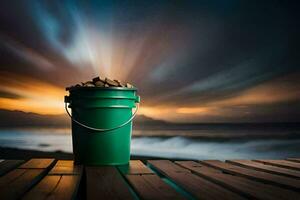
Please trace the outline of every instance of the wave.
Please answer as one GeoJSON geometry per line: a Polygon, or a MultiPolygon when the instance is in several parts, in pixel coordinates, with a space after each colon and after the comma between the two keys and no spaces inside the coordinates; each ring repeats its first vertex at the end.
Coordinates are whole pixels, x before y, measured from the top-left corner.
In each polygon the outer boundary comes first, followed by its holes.
{"type": "MultiPolygon", "coordinates": [[[[206,130],[204,131],[160,131],[146,131],[140,132],[147,136],[140,135],[133,137],[131,147],[132,155],[164,158],[185,159],[218,159],[222,160],[229,159],[248,159],[273,158],[300,157],[300,142],[299,131],[271,131],[273,132],[265,131],[226,131],[221,132],[215,131],[210,132],[206,130]]],[[[45,151],[55,151],[72,152],[72,140],[70,130],[64,129],[38,129],[36,130],[26,129],[20,130],[0,130],[0,146],[7,147],[45,151]]],[[[136,131],[134,135],[139,135],[136,131]]]]}
{"type": "Polygon", "coordinates": [[[291,130],[281,129],[270,130],[266,129],[254,130],[248,129],[228,130],[224,129],[216,130],[213,129],[209,130],[154,130],[133,130],[133,137],[152,137],[167,138],[174,137],[178,136],[193,139],[198,139],[204,141],[216,141],[220,142],[225,141],[236,141],[240,142],[242,141],[259,140],[263,139],[267,140],[274,139],[291,140],[300,139],[300,128],[291,130]]]}
{"type": "Polygon", "coordinates": [[[247,159],[270,158],[277,158],[277,159],[289,157],[300,157],[300,139],[294,140],[261,140],[238,142],[208,142],[197,139],[194,139],[182,137],[160,138],[161,137],[140,137],[132,139],[132,154],[134,155],[180,159],[192,159],[196,160],[205,159],[218,159],[222,160],[229,159],[247,159]]]}

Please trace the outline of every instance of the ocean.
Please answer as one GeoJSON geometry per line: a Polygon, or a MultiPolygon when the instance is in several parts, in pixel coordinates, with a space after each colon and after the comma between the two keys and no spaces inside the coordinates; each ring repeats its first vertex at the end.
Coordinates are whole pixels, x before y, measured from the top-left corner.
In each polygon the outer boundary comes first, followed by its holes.
{"type": "MultiPolygon", "coordinates": [[[[222,125],[184,126],[169,130],[165,127],[143,130],[133,130],[131,150],[132,155],[179,159],[218,159],[222,160],[231,159],[261,159],[265,158],[276,159],[280,159],[288,157],[300,157],[300,124],[294,124],[290,125],[284,124],[276,125],[272,124],[264,125],[228,125],[224,124],[222,125]]],[[[44,151],[55,151],[72,152],[71,129],[53,128],[20,128],[18,129],[0,129],[0,147],[8,147],[44,151]]]]}

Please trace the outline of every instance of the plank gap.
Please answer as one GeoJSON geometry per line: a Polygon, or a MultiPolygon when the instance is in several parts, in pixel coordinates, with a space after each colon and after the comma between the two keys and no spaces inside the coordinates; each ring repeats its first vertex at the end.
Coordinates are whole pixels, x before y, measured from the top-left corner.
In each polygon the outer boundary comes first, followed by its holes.
{"type": "MultiPolygon", "coordinates": [[[[272,200],[276,199],[280,200],[285,199],[297,199],[300,197],[298,193],[285,189],[251,180],[245,178],[222,173],[219,173],[222,171],[220,170],[208,167],[198,168],[192,166],[191,163],[193,161],[181,161],[176,163],[183,167],[187,168],[191,170],[196,174],[212,182],[230,190],[243,196],[247,198],[254,199],[265,199],[272,200]]],[[[203,164],[198,163],[199,166],[203,164]]]]}
{"type": "Polygon", "coordinates": [[[26,161],[22,160],[3,160],[0,164],[0,177],[12,170],[17,168],[26,161]]]}
{"type": "Polygon", "coordinates": [[[193,196],[193,195],[177,184],[172,180],[167,177],[154,168],[152,165],[147,162],[146,166],[148,167],[157,175],[164,181],[185,197],[190,200],[194,200],[197,199],[197,198],[193,196]]]}
{"type": "Polygon", "coordinates": [[[60,182],[61,182],[62,176],[63,175],[59,175],[59,180],[58,181],[54,187],[46,196],[46,198],[50,197],[53,192],[57,189],[60,182]]]}
{"type": "Polygon", "coordinates": [[[227,200],[236,199],[244,199],[243,197],[233,192],[207,180],[192,173],[188,170],[168,160],[149,160],[148,163],[160,172],[178,185],[194,197],[194,199],[229,199],[227,200]],[[176,171],[185,172],[187,173],[176,173],[176,171]],[[213,190],[215,192],[209,192],[213,190]]]}
{"type": "Polygon", "coordinates": [[[234,174],[238,176],[264,183],[278,186],[284,188],[290,189],[298,191],[300,188],[300,181],[292,178],[269,173],[255,170],[253,169],[249,169],[234,165],[216,160],[206,160],[202,161],[198,161],[202,164],[220,170],[229,172],[230,174],[234,174]]]}
{"type": "Polygon", "coordinates": [[[131,188],[128,185],[126,181],[122,176],[122,174],[118,171],[117,167],[111,166],[98,166],[100,167],[93,166],[85,167],[86,180],[86,184],[85,188],[86,188],[87,199],[135,199],[134,193],[131,192],[131,188]]]}
{"type": "MultiPolygon", "coordinates": [[[[138,200],[141,199],[137,192],[136,192],[127,179],[126,178],[124,173],[123,175],[123,171],[119,168],[121,166],[115,168],[118,170],[118,171],[123,180],[127,186],[134,199],[138,200]]],[[[141,176],[141,174],[136,174],[139,176],[141,176]]]]}
{"type": "Polygon", "coordinates": [[[226,160],[227,163],[241,167],[249,169],[251,169],[277,175],[284,176],[297,179],[300,179],[300,172],[295,170],[278,167],[279,166],[266,165],[262,163],[256,162],[249,160],[226,160]]]}

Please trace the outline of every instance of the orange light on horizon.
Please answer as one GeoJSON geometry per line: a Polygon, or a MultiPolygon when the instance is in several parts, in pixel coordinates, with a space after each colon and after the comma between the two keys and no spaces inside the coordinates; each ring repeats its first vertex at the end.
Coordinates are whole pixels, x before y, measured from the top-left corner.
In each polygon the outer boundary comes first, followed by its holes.
{"type": "Polygon", "coordinates": [[[176,113],[183,114],[204,114],[210,111],[208,108],[204,107],[183,107],[176,109],[176,113]]]}
{"type": "Polygon", "coordinates": [[[7,84],[0,86],[0,90],[15,94],[21,97],[17,98],[10,98],[0,97],[0,109],[15,110],[27,112],[31,112],[39,114],[48,114],[52,115],[57,114],[64,114],[64,97],[65,93],[64,89],[41,81],[29,78],[22,76],[17,76],[12,78],[12,76],[1,76],[0,81],[1,81],[7,84]]]}
{"type": "Polygon", "coordinates": [[[63,99],[60,100],[62,101],[49,100],[45,101],[38,101],[31,99],[16,99],[0,98],[0,109],[4,109],[13,111],[18,110],[16,111],[30,112],[45,115],[54,115],[63,114],[64,112],[64,108],[63,99]]]}
{"type": "Polygon", "coordinates": [[[210,116],[220,114],[218,110],[219,109],[217,109],[213,107],[202,107],[198,106],[192,107],[181,107],[179,108],[175,106],[170,106],[164,105],[166,106],[160,105],[162,106],[151,106],[153,107],[147,106],[141,106],[141,107],[138,113],[140,115],[144,115],[155,119],[159,119],[169,121],[179,121],[187,116],[196,115],[205,117],[206,116],[210,116]]]}

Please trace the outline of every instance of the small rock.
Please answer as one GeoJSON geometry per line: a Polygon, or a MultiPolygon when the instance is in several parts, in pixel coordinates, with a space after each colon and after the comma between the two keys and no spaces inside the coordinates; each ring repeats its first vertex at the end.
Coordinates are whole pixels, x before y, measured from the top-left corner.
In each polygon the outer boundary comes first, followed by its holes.
{"type": "Polygon", "coordinates": [[[132,85],[128,83],[126,83],[126,87],[129,88],[133,88],[133,85],[132,85]]]}
{"type": "Polygon", "coordinates": [[[94,83],[98,81],[100,81],[100,77],[99,76],[92,79],[92,80],[94,83]]]}
{"type": "Polygon", "coordinates": [[[118,82],[111,80],[107,78],[106,77],[105,81],[108,85],[117,87],[118,86],[119,86],[118,82]]]}
{"type": "Polygon", "coordinates": [[[96,77],[92,79],[94,83],[100,81],[104,83],[105,83],[105,79],[103,79],[103,78],[99,76],[100,77],[96,77]]]}
{"type": "Polygon", "coordinates": [[[125,85],[120,82],[122,81],[116,80],[113,81],[117,82],[119,87],[125,87],[125,85]]]}
{"type": "Polygon", "coordinates": [[[98,87],[104,87],[105,85],[105,83],[101,81],[98,81],[94,82],[95,86],[98,87]]]}
{"type": "Polygon", "coordinates": [[[94,83],[90,81],[86,81],[88,82],[84,83],[84,86],[87,87],[95,87],[94,83]]]}
{"type": "Polygon", "coordinates": [[[111,87],[107,84],[103,85],[106,87],[111,87]]]}

